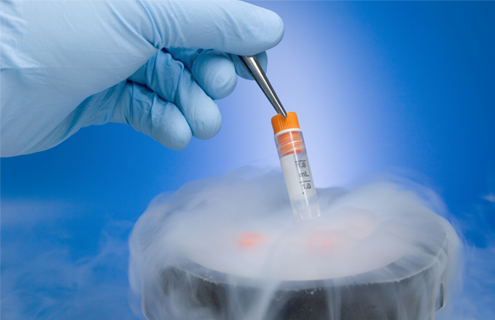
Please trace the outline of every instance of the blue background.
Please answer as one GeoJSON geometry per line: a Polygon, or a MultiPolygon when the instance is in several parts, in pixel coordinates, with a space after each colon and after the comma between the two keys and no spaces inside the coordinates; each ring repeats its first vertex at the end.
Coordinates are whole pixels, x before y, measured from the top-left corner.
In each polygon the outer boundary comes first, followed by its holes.
{"type": "MultiPolygon", "coordinates": [[[[465,252],[464,291],[455,303],[458,319],[495,319],[495,157],[495,2],[296,2],[274,1],[254,3],[277,12],[285,22],[285,37],[278,46],[269,51],[268,76],[287,110],[298,112],[308,149],[317,187],[338,186],[352,187],[370,173],[381,172],[400,174],[428,186],[442,197],[450,213],[448,217],[464,238],[465,252]]],[[[229,97],[218,102],[223,118],[222,130],[214,139],[207,141],[193,140],[186,150],[171,151],[125,125],[110,124],[85,128],[59,146],[44,152],[1,160],[2,240],[2,319],[137,319],[132,311],[140,307],[132,300],[128,304],[127,261],[127,238],[133,225],[153,197],[162,192],[175,190],[187,182],[251,164],[279,166],[269,119],[275,114],[255,83],[240,79],[236,91],[229,97]]]]}

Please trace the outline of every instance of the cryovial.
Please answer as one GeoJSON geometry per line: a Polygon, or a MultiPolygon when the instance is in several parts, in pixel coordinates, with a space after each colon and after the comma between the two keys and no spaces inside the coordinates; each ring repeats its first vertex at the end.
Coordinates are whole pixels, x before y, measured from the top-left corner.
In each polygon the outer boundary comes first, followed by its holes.
{"type": "Polygon", "coordinates": [[[272,124],[275,136],[275,141],[280,159],[282,169],[293,211],[295,218],[304,220],[316,218],[320,217],[320,210],[310,168],[307,154],[301,130],[300,129],[296,113],[292,112],[288,112],[286,118],[278,114],[272,118],[272,124]]]}

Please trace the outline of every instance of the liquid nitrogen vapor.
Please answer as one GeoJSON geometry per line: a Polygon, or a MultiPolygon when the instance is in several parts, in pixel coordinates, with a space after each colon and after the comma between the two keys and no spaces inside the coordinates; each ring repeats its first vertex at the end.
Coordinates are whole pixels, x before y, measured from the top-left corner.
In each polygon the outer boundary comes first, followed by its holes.
{"type": "Polygon", "coordinates": [[[294,219],[282,173],[249,168],[240,170],[222,177],[209,178],[188,183],[176,192],[158,196],[135,225],[130,241],[131,258],[129,275],[132,289],[141,296],[143,311],[148,319],[237,319],[261,320],[270,319],[388,319],[415,320],[434,319],[435,312],[446,304],[450,280],[455,266],[459,240],[452,226],[434,211],[433,204],[404,185],[384,181],[372,183],[350,191],[339,188],[317,189],[322,218],[300,221],[294,219]]]}

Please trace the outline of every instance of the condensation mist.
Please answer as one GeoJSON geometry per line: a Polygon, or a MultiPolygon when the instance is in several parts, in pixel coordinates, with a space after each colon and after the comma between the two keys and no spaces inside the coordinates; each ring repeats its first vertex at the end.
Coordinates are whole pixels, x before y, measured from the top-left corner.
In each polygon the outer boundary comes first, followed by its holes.
{"type": "Polygon", "coordinates": [[[382,180],[350,190],[339,188],[317,189],[322,218],[300,221],[294,220],[282,173],[249,168],[236,171],[227,175],[190,182],[175,192],[157,196],[135,225],[130,241],[131,256],[129,273],[132,290],[140,296],[142,309],[147,319],[255,320],[307,320],[382,319],[421,320],[434,319],[437,311],[448,305],[452,276],[456,268],[459,240],[452,226],[437,213],[436,205],[426,189],[382,180]]]}

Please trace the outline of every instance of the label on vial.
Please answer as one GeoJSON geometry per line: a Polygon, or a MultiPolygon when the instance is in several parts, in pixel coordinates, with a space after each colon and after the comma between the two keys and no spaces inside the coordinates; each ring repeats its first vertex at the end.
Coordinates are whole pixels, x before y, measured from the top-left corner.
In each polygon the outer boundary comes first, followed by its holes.
{"type": "Polygon", "coordinates": [[[295,156],[292,154],[281,158],[281,165],[286,183],[290,199],[297,196],[304,195],[306,190],[312,188],[312,184],[310,180],[310,176],[305,168],[307,168],[307,160],[302,160],[296,161],[295,156]]]}

